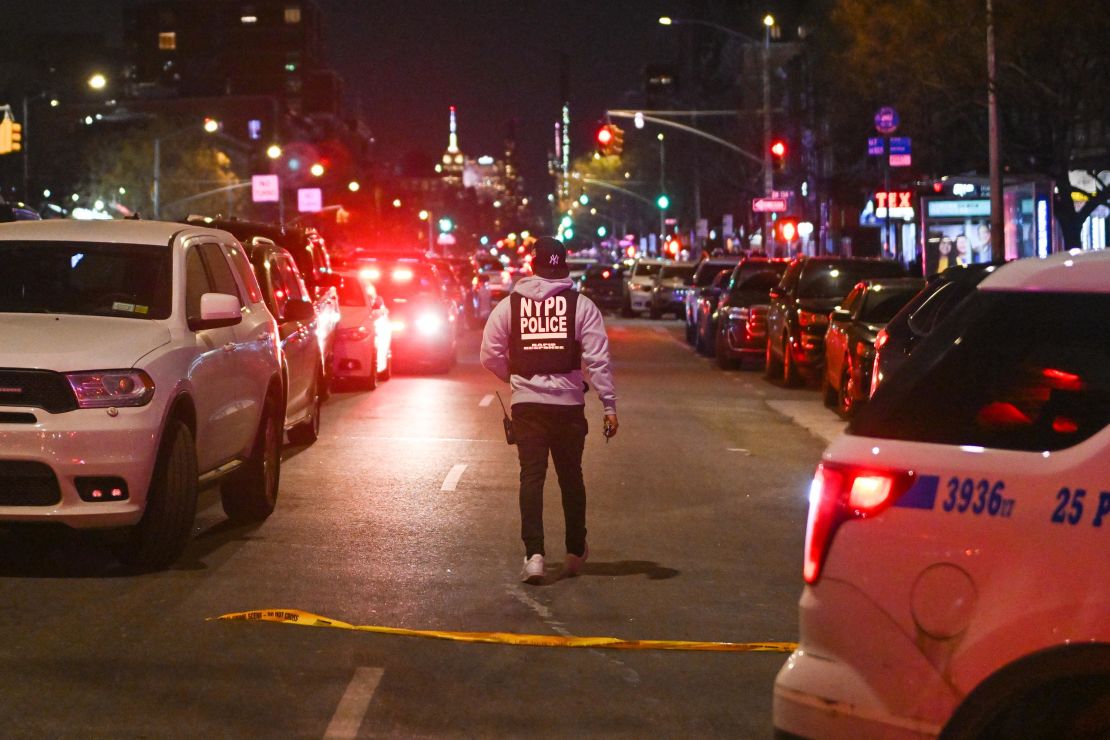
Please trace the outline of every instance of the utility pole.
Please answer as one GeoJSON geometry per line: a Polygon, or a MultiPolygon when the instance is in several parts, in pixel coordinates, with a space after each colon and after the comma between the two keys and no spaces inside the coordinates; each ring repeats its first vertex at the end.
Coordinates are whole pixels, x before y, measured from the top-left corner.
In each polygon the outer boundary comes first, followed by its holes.
{"type": "MultiPolygon", "coordinates": [[[[769,73],[770,61],[770,40],[771,30],[774,24],[774,18],[769,14],[764,17],[765,32],[762,63],[763,137],[764,197],[770,197],[774,189],[771,152],[771,136],[770,77],[769,73]]],[[[770,218],[768,214],[764,214],[762,247],[765,253],[771,256],[770,239],[771,231],[768,227],[770,218]]]]}
{"type": "Polygon", "coordinates": [[[996,65],[993,7],[992,0],[986,0],[987,26],[988,106],[989,174],[991,194],[990,200],[991,259],[997,261],[1005,260],[1005,237],[1003,217],[1003,188],[1000,165],[998,116],[996,94],[996,65]]]}
{"type": "MultiPolygon", "coordinates": [[[[660,170],[660,184],[659,191],[661,195],[666,195],[665,176],[665,145],[664,140],[665,138],[663,132],[656,135],[659,142],[660,170]]],[[[659,229],[661,238],[665,232],[665,210],[660,208],[660,224],[659,229]]]]}

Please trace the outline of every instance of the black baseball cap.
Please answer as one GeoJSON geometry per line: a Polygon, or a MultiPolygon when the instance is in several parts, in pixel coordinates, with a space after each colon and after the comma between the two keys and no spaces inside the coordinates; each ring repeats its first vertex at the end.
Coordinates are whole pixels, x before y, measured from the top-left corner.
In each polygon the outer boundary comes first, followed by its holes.
{"type": "Polygon", "coordinates": [[[533,247],[534,253],[532,266],[534,274],[542,278],[556,279],[569,277],[569,269],[566,263],[566,248],[563,243],[552,237],[544,236],[537,239],[533,247]]]}

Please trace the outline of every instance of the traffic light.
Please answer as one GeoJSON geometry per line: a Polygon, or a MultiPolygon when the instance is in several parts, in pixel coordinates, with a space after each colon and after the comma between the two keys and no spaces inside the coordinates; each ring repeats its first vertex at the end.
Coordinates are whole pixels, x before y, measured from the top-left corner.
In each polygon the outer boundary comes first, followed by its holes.
{"type": "Polygon", "coordinates": [[[451,232],[454,228],[454,224],[452,220],[448,217],[444,217],[439,220],[438,225],[441,233],[445,234],[451,232]]]}
{"type": "Polygon", "coordinates": [[[610,154],[619,157],[622,153],[623,149],[624,133],[621,128],[614,124],[609,124],[609,128],[611,133],[610,154]]]}
{"type": "Polygon", "coordinates": [[[608,156],[614,138],[610,125],[603,125],[596,131],[595,138],[598,153],[604,156],[608,156]]]}
{"type": "Polygon", "coordinates": [[[772,158],[773,166],[775,171],[780,171],[784,170],[787,153],[787,147],[785,142],[781,139],[775,139],[770,146],[770,151],[772,158]]]}
{"type": "Polygon", "coordinates": [[[657,197],[656,204],[659,209],[664,211],[668,208],[670,204],[670,200],[666,194],[662,194],[657,197]]]}
{"type": "Polygon", "coordinates": [[[20,151],[22,148],[22,124],[18,122],[13,121],[11,126],[10,143],[10,151],[20,151]]]}
{"type": "Polygon", "coordinates": [[[13,121],[7,114],[0,116],[0,155],[7,154],[12,151],[12,137],[13,121]]]}
{"type": "Polygon", "coordinates": [[[788,245],[794,242],[797,235],[797,224],[795,220],[790,218],[776,220],[774,227],[775,236],[777,240],[788,245]]]}

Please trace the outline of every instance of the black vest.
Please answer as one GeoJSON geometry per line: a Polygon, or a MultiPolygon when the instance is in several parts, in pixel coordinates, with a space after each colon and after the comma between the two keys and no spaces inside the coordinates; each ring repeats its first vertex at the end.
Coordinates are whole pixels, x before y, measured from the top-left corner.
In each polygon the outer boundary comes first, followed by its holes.
{"type": "Polygon", "coordinates": [[[567,373],[581,368],[580,347],[576,335],[576,309],[578,294],[571,287],[544,300],[536,301],[515,292],[510,294],[510,309],[509,367],[512,374],[528,377],[538,374],[558,374],[567,373]]]}

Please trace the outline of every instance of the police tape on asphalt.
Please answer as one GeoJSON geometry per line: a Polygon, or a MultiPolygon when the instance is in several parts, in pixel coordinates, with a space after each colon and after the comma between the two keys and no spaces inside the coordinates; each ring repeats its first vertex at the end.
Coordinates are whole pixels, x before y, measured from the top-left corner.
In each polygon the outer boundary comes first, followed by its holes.
{"type": "Polygon", "coordinates": [[[427,638],[469,643],[481,643],[544,647],[592,648],[627,650],[664,650],[720,652],[792,652],[798,644],[790,642],[751,642],[745,643],[657,640],[627,640],[611,637],[590,637],[543,635],[499,632],[468,632],[412,629],[366,625],[354,625],[296,609],[274,609],[225,614],[208,620],[245,621],[263,621],[314,627],[326,627],[390,635],[427,638]]]}

